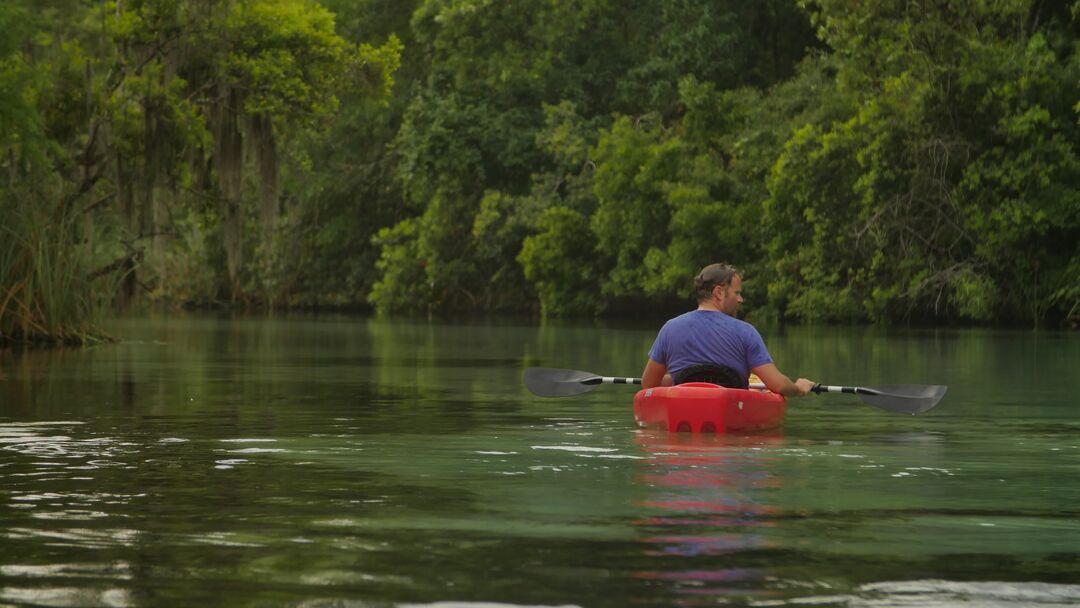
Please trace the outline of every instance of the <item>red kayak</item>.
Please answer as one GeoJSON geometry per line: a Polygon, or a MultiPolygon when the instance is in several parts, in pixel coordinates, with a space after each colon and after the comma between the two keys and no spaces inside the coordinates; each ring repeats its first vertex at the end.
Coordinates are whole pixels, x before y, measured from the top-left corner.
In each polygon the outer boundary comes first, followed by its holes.
{"type": "Polygon", "coordinates": [[[640,390],[634,397],[634,415],[639,427],[656,428],[673,432],[693,432],[720,433],[763,430],[777,427],[782,424],[786,411],[786,402],[783,396],[769,391],[725,388],[714,384],[693,382],[669,387],[658,387],[640,390]]]}

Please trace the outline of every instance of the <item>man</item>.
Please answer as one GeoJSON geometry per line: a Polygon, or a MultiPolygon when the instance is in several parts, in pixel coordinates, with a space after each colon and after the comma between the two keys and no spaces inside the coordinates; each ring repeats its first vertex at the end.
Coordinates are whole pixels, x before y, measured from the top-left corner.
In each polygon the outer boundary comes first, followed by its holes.
{"type": "Polygon", "coordinates": [[[734,315],[742,301],[740,272],[733,266],[721,263],[708,265],[694,278],[698,299],[698,308],[668,321],[661,329],[649,353],[649,359],[642,375],[642,388],[696,381],[707,381],[731,387],[746,387],[748,375],[752,372],[772,391],[789,397],[806,395],[816,383],[803,377],[793,382],[776,367],[758,331],[749,323],[736,319],[734,315]]]}

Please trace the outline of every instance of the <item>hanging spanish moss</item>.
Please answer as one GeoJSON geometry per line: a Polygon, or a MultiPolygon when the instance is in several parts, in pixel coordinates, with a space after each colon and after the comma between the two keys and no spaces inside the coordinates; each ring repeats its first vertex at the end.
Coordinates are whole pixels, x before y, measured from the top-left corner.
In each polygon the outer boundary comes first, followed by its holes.
{"type": "Polygon", "coordinates": [[[214,142],[214,167],[217,173],[221,201],[223,237],[231,296],[234,301],[240,293],[239,274],[242,262],[242,226],[243,222],[242,201],[243,154],[244,150],[242,133],[240,127],[242,95],[236,88],[224,84],[219,86],[219,103],[212,108],[212,130],[214,142]]]}
{"type": "Polygon", "coordinates": [[[264,240],[269,237],[279,213],[278,172],[278,159],[272,121],[266,114],[258,114],[250,117],[250,139],[257,163],[260,226],[264,240]]]}

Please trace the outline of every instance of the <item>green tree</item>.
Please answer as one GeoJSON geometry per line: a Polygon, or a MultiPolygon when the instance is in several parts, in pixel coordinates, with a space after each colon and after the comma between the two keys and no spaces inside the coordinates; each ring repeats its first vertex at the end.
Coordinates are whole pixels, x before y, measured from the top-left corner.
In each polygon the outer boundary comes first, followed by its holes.
{"type": "Polygon", "coordinates": [[[83,342],[101,337],[94,324],[112,287],[109,268],[97,269],[102,251],[83,219],[94,208],[82,206],[81,193],[92,186],[96,177],[81,171],[80,153],[86,154],[85,132],[76,127],[86,115],[86,94],[83,84],[78,46],[59,43],[53,33],[72,24],[65,2],[35,10],[17,1],[0,6],[0,179],[0,344],[15,341],[83,342]]]}
{"type": "MultiPolygon", "coordinates": [[[[384,94],[398,53],[395,40],[382,49],[348,43],[335,32],[333,14],[312,0],[232,1],[220,4],[191,0],[168,3],[129,2],[106,7],[103,14],[114,44],[123,80],[112,94],[114,122],[126,117],[125,138],[135,157],[150,164],[128,168],[118,160],[118,184],[121,190],[130,189],[138,179],[151,187],[125,196],[141,200],[134,208],[154,209],[156,219],[167,215],[155,192],[166,198],[165,207],[187,180],[200,195],[216,198],[227,271],[227,293],[240,294],[245,249],[244,228],[248,215],[257,217],[257,236],[271,246],[260,251],[264,256],[284,246],[286,241],[275,239],[275,226],[282,214],[279,178],[284,153],[292,152],[278,143],[281,138],[294,138],[306,129],[319,129],[338,109],[338,91],[357,85],[377,94],[384,94]],[[194,155],[196,175],[186,179],[182,162],[194,155]]],[[[154,234],[163,231],[157,219],[154,234]]]]}
{"type": "Polygon", "coordinates": [[[595,238],[584,215],[570,208],[557,206],[547,208],[536,222],[537,232],[524,240],[521,251],[517,258],[524,270],[525,276],[538,293],[542,315],[551,316],[594,314],[603,310],[604,300],[601,296],[599,274],[595,262],[595,238]]]}
{"type": "MultiPolygon", "coordinates": [[[[772,2],[750,8],[743,5],[688,0],[627,4],[598,0],[573,2],[509,3],[431,0],[419,6],[412,23],[418,45],[432,67],[408,111],[395,144],[399,180],[406,201],[422,219],[416,235],[432,291],[427,297],[452,306],[522,306],[503,294],[522,294],[518,284],[530,270],[526,261],[515,267],[503,253],[521,248],[532,235],[548,235],[564,214],[546,215],[544,210],[562,207],[582,214],[592,225],[598,250],[592,265],[615,264],[614,277],[629,276],[645,251],[667,246],[666,217],[655,227],[645,200],[663,196],[664,185],[645,183],[652,177],[677,181],[672,165],[693,156],[682,142],[665,137],[673,151],[649,151],[663,160],[652,174],[639,176],[633,211],[617,198],[628,186],[617,183],[634,167],[615,169],[617,163],[633,164],[635,142],[619,148],[619,138],[632,138],[632,129],[622,127],[601,142],[600,132],[612,125],[612,113],[622,114],[629,123],[656,125],[651,138],[670,131],[685,112],[678,83],[687,75],[722,89],[748,84],[768,84],[787,73],[813,40],[808,23],[792,3],[772,2]],[[515,228],[489,231],[494,205],[510,218],[499,226],[515,228]],[[622,220],[638,222],[626,228],[633,234],[619,234],[622,220]],[[747,41],[763,53],[741,52],[747,41]],[[606,158],[591,158],[585,152],[593,147],[606,158]],[[553,128],[560,115],[577,117],[553,128]],[[583,164],[565,166],[567,155],[583,164]],[[647,241],[629,245],[641,233],[647,241]]],[[[604,296],[585,300],[641,296],[642,281],[603,280],[604,296]]],[[[371,298],[377,307],[388,310],[396,287],[384,276],[371,298]]],[[[709,172],[705,159],[689,162],[699,174],[709,172]]],[[[664,290],[656,280],[646,281],[650,294],[657,295],[664,290]]],[[[667,214],[666,203],[654,206],[657,217],[667,214]]],[[[401,257],[398,251],[384,251],[383,260],[401,257]]],[[[540,260],[531,253],[518,260],[540,260]]],[[[414,247],[397,241],[393,247],[414,247]]]]}
{"type": "Polygon", "coordinates": [[[309,160],[284,185],[296,200],[294,213],[290,217],[295,228],[288,233],[294,244],[289,258],[289,289],[282,294],[285,305],[364,307],[380,272],[376,265],[382,250],[375,240],[378,232],[413,215],[403,206],[400,182],[394,179],[396,157],[389,152],[414,85],[426,69],[413,42],[410,22],[418,0],[327,0],[322,3],[335,14],[338,33],[347,40],[363,40],[387,50],[389,41],[399,39],[400,66],[393,73],[393,86],[386,96],[373,97],[361,81],[339,92],[340,110],[333,117],[327,129],[304,139],[309,160]]]}
{"type": "Polygon", "coordinates": [[[1051,292],[1060,287],[1078,235],[1075,208],[1075,163],[1076,121],[1071,109],[1076,59],[1067,36],[1044,37],[1036,28],[1057,33],[1070,22],[1068,15],[1043,13],[1040,3],[1018,2],[995,5],[921,6],[885,1],[858,5],[827,1],[814,3],[814,22],[834,53],[827,60],[836,69],[835,86],[824,91],[848,101],[847,111],[799,126],[772,169],[767,219],[775,236],[770,247],[774,277],[769,292],[783,314],[802,319],[1009,318],[1028,308],[1031,318],[1042,319],[1051,292]],[[1036,244],[1045,241],[1068,250],[1062,259],[1054,259],[1036,244]],[[809,240],[789,227],[808,224],[809,240]]]}
{"type": "Polygon", "coordinates": [[[289,290],[304,258],[291,248],[309,230],[303,224],[303,172],[310,163],[310,143],[337,114],[341,93],[359,105],[387,94],[401,47],[391,35],[380,47],[348,42],[336,33],[333,15],[314,0],[147,1],[135,0],[94,5],[56,0],[30,11],[19,2],[0,7],[4,36],[0,37],[0,141],[7,178],[0,212],[13,235],[0,262],[4,297],[0,317],[17,308],[17,319],[33,319],[33,332],[71,334],[72,319],[89,315],[90,307],[78,303],[107,301],[114,289],[107,277],[123,277],[128,298],[138,283],[162,296],[189,296],[196,301],[242,295],[271,303],[289,290]],[[79,278],[44,292],[30,289],[33,268],[45,268],[50,276],[79,278]],[[54,306],[48,298],[68,292],[76,306],[54,306]],[[63,321],[42,320],[62,315],[63,321]]]}

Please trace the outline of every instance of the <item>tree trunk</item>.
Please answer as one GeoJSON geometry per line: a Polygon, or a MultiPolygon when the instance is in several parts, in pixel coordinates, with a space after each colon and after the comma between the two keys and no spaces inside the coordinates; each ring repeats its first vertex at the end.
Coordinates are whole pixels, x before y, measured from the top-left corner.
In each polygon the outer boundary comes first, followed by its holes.
{"type": "MultiPolygon", "coordinates": [[[[117,153],[115,168],[116,198],[123,224],[129,235],[133,238],[137,236],[139,231],[139,220],[134,198],[131,176],[127,161],[122,154],[117,153]]],[[[119,286],[114,305],[120,309],[128,308],[135,294],[136,280],[134,273],[129,273],[123,277],[119,286]]]]}
{"type": "Polygon", "coordinates": [[[258,162],[259,192],[259,206],[260,226],[264,243],[270,238],[280,212],[277,180],[278,182],[276,145],[271,118],[261,114],[251,118],[251,131],[253,147],[258,162]]]}
{"type": "Polygon", "coordinates": [[[213,125],[215,144],[214,162],[221,194],[223,226],[223,236],[231,298],[234,302],[240,291],[239,274],[242,262],[242,227],[243,223],[242,196],[243,140],[239,125],[239,118],[242,101],[239,92],[223,84],[220,89],[220,103],[214,109],[215,120],[213,125]]]}
{"type": "Polygon", "coordinates": [[[152,214],[152,239],[151,250],[158,265],[158,282],[163,286],[168,283],[167,265],[163,263],[165,259],[167,244],[167,239],[166,235],[169,231],[170,226],[169,217],[169,209],[175,199],[175,190],[166,180],[159,178],[154,188],[152,214]]]}

